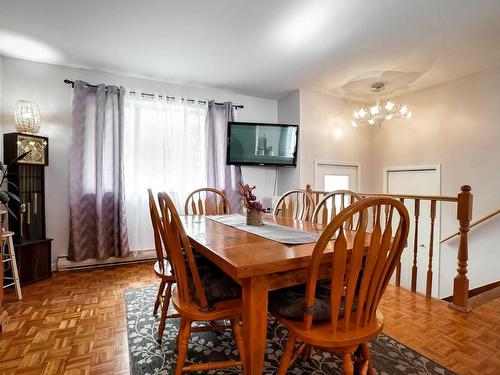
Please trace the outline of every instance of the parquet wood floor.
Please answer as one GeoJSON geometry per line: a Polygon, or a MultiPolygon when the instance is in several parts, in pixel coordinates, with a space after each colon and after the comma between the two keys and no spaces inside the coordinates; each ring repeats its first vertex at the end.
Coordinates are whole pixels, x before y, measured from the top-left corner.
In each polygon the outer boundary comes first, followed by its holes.
{"type": "MultiPolygon", "coordinates": [[[[23,301],[17,301],[12,290],[6,292],[6,306],[10,319],[6,331],[0,335],[0,374],[129,374],[129,365],[124,305],[124,289],[131,287],[137,287],[157,283],[150,264],[141,264],[86,271],[74,271],[55,274],[52,279],[23,287],[23,301]]],[[[422,297],[390,286],[380,305],[386,316],[385,333],[426,356],[460,374],[500,374],[500,299],[496,299],[480,306],[467,315],[449,309],[445,303],[440,301],[427,301],[422,297]]]]}

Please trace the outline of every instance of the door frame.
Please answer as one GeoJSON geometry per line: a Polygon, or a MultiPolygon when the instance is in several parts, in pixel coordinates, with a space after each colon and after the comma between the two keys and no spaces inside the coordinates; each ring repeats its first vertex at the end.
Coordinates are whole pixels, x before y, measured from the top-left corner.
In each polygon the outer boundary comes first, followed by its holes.
{"type": "Polygon", "coordinates": [[[430,171],[435,170],[438,176],[436,187],[439,195],[441,194],[441,164],[429,165],[419,165],[401,166],[383,167],[383,193],[388,194],[388,178],[390,172],[419,171],[430,171]]]}
{"type": "MultiPolygon", "coordinates": [[[[439,195],[441,195],[441,164],[433,164],[429,165],[419,165],[403,166],[383,167],[383,192],[388,195],[388,178],[390,172],[409,171],[435,171],[438,176],[436,183],[436,187],[439,195]]],[[[434,255],[437,260],[437,269],[433,270],[437,273],[437,282],[435,286],[437,293],[437,298],[441,298],[440,292],[441,278],[441,244],[438,240],[435,244],[437,254],[434,255]]],[[[437,214],[438,218],[437,223],[438,224],[437,237],[439,240],[441,232],[442,205],[438,201],[437,214]]]]}
{"type": "Polygon", "coordinates": [[[323,164],[331,166],[348,167],[356,167],[357,173],[356,172],[357,183],[357,187],[358,193],[360,191],[361,181],[361,163],[359,162],[345,162],[341,161],[323,160],[319,160],[315,159],[314,161],[313,178],[314,190],[316,190],[316,170],[318,165],[322,165],[323,164]]]}

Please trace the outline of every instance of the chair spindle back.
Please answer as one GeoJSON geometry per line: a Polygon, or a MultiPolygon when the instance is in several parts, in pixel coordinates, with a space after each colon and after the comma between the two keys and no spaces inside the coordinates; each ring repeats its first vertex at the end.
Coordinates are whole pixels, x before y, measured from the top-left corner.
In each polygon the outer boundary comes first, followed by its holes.
{"type": "Polygon", "coordinates": [[[325,250],[333,248],[330,294],[331,314],[331,326],[333,335],[339,331],[346,332],[357,329],[374,322],[378,305],[405,246],[409,230],[409,216],[406,207],[398,200],[391,198],[376,197],[359,200],[346,208],[336,216],[327,226],[316,244],[312,255],[306,294],[306,311],[304,315],[304,323],[305,329],[310,329],[313,323],[313,312],[316,286],[320,264],[325,250]],[[370,209],[375,210],[375,221],[369,242],[366,233],[370,209]],[[356,228],[352,230],[347,229],[345,224],[350,221],[356,223],[356,228]],[[344,314],[340,317],[341,303],[344,303],[344,314]],[[384,215],[384,210],[387,206],[388,212],[387,220],[384,215]],[[352,251],[348,251],[348,243],[352,243],[352,251]],[[393,227],[397,228],[393,236],[393,227]],[[332,237],[337,238],[331,243],[332,237]]]}
{"type": "Polygon", "coordinates": [[[232,207],[230,201],[222,191],[212,188],[202,188],[194,191],[187,197],[184,208],[186,215],[215,215],[232,214],[232,207]]]}
{"type": "Polygon", "coordinates": [[[280,216],[305,221],[310,221],[312,217],[313,211],[315,206],[313,197],[306,190],[300,189],[294,189],[296,190],[291,190],[283,194],[279,199],[274,209],[273,214],[276,216],[280,216]]]}
{"type": "Polygon", "coordinates": [[[190,293],[189,282],[188,280],[190,276],[194,284],[201,310],[209,308],[204,290],[190,243],[183,226],[176,208],[172,200],[167,193],[158,193],[158,202],[162,216],[161,229],[161,237],[166,249],[170,256],[172,266],[176,280],[179,298],[181,302],[189,303],[194,302],[190,293]]]}
{"type": "Polygon", "coordinates": [[[156,203],[151,189],[148,187],[149,205],[150,215],[152,224],[154,239],[155,249],[159,267],[162,274],[165,270],[164,268],[165,264],[164,259],[166,258],[170,264],[169,254],[165,252],[163,246],[160,232],[161,230],[161,222],[160,217],[156,203]]]}
{"type": "MultiPolygon", "coordinates": [[[[325,195],[317,205],[313,213],[312,220],[313,223],[327,224],[332,221],[335,216],[345,208],[362,198],[357,193],[347,190],[336,190],[325,195]]],[[[348,229],[352,229],[353,224],[352,220],[347,223],[348,229]]]]}

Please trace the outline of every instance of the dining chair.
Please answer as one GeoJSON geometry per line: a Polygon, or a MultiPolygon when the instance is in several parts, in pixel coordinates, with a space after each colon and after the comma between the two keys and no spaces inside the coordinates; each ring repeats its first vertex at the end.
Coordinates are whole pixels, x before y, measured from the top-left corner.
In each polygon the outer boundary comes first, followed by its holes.
{"type": "MultiPolygon", "coordinates": [[[[336,190],[327,194],[319,201],[314,210],[311,221],[314,223],[327,224],[340,212],[345,208],[361,198],[357,193],[349,190],[336,190]]],[[[352,229],[352,222],[347,223],[349,229],[352,229]]]]}
{"type": "Polygon", "coordinates": [[[185,215],[215,215],[232,214],[232,204],[223,192],[214,188],[207,188],[209,187],[195,190],[187,197],[184,208],[185,215]]]}
{"type": "Polygon", "coordinates": [[[335,217],[326,227],[315,245],[307,274],[308,280],[306,285],[286,289],[269,296],[269,309],[286,328],[290,335],[280,362],[278,374],[285,375],[289,367],[309,345],[323,350],[342,354],[344,374],[353,375],[354,363],[361,374],[374,374],[369,351],[368,342],[373,339],[382,331],[384,323],[383,316],[377,308],[406,243],[409,230],[409,216],[406,207],[399,201],[392,198],[375,197],[360,200],[347,207],[335,217]],[[319,279],[320,264],[324,263],[324,252],[332,249],[330,254],[332,267],[326,279],[319,279]],[[375,224],[370,235],[366,233],[370,207],[375,210],[375,224]],[[346,229],[345,224],[348,220],[355,223],[355,230],[346,229]],[[382,212],[386,205],[390,214],[386,220],[382,212]],[[352,355],[356,352],[360,356],[355,364],[352,355]],[[294,350],[297,339],[301,341],[300,345],[294,350]]]}
{"type": "Polygon", "coordinates": [[[158,199],[162,218],[161,235],[164,245],[169,251],[176,281],[172,294],[173,305],[181,316],[179,328],[177,361],[175,374],[179,375],[185,372],[208,371],[237,366],[243,367],[244,349],[242,330],[240,324],[242,313],[241,287],[217,268],[206,266],[203,271],[199,270],[192,248],[174,204],[170,197],[165,193],[158,193],[158,199]],[[230,320],[230,327],[233,332],[240,357],[239,361],[235,360],[192,364],[185,367],[189,338],[192,332],[228,329],[227,325],[220,325],[216,322],[230,320]],[[192,322],[210,322],[210,325],[201,327],[192,327],[192,322]]]}
{"type": "Polygon", "coordinates": [[[151,189],[148,189],[150,214],[153,230],[154,240],[157,260],[153,267],[155,275],[161,279],[154,306],[153,314],[156,315],[160,306],[161,306],[161,313],[157,336],[157,341],[161,342],[167,318],[173,318],[180,316],[177,314],[167,315],[170,303],[172,286],[175,282],[175,277],[171,265],[168,252],[165,253],[162,244],[160,232],[160,218],[153,194],[151,189]]]}
{"type": "Polygon", "coordinates": [[[285,192],[279,199],[274,209],[273,214],[276,216],[280,216],[298,220],[309,221],[311,220],[315,204],[312,195],[304,189],[295,189],[285,192]]]}

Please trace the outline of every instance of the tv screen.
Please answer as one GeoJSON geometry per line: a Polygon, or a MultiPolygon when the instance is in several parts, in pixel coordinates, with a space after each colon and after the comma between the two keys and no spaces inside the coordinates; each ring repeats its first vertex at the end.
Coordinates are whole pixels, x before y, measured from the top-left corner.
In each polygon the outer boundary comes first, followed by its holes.
{"type": "Polygon", "coordinates": [[[297,125],[266,124],[242,122],[229,122],[228,127],[227,158],[227,164],[234,165],[264,165],[287,166],[296,166],[298,127],[297,125]]]}

